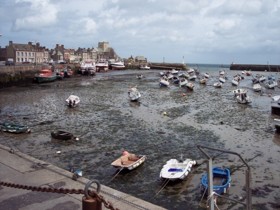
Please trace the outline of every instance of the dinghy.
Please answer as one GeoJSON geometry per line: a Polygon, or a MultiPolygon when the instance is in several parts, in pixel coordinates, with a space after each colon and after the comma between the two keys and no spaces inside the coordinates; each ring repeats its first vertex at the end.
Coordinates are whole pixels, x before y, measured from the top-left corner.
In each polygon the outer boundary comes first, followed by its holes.
{"type": "Polygon", "coordinates": [[[75,107],[80,103],[80,100],[78,96],[74,95],[70,95],[66,100],[67,107],[68,105],[70,108],[75,107]]]}
{"type": "MultiPolygon", "coordinates": [[[[226,168],[215,167],[214,166],[212,170],[213,174],[213,191],[218,194],[221,195],[226,193],[229,188],[231,183],[231,179],[230,170],[226,168]]],[[[206,173],[202,175],[201,182],[201,191],[206,194],[207,194],[208,188],[208,173],[206,173]]]]}
{"type": "Polygon", "coordinates": [[[173,181],[178,180],[182,180],[186,178],[186,177],[190,172],[193,165],[196,165],[196,161],[190,159],[186,159],[182,161],[178,161],[177,159],[169,159],[163,167],[160,172],[160,178],[165,179],[167,179],[173,181]]]}
{"type": "Polygon", "coordinates": [[[141,94],[136,87],[133,87],[129,89],[128,94],[131,101],[138,101],[141,96],[141,94]]]}
{"type": "Polygon", "coordinates": [[[126,151],[123,151],[122,156],[116,159],[116,160],[111,163],[111,165],[120,170],[121,170],[125,169],[130,171],[138,167],[144,163],[146,159],[146,156],[144,155],[137,155],[130,153],[126,151]]]}

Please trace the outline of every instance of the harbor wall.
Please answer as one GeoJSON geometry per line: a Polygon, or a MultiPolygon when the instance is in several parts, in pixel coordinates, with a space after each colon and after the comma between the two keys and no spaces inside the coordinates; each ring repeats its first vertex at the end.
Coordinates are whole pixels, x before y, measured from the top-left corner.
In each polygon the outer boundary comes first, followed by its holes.
{"type": "Polygon", "coordinates": [[[231,64],[230,66],[230,70],[245,70],[258,71],[262,71],[279,72],[280,70],[280,65],[264,65],[248,64],[231,64]]]}

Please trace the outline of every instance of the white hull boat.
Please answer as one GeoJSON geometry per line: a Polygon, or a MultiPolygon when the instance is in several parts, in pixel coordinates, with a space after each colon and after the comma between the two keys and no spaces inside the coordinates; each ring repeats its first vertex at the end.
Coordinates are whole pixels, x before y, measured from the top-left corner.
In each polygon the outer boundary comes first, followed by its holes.
{"type": "Polygon", "coordinates": [[[204,73],[204,77],[208,79],[210,75],[208,73],[204,73]]]}
{"type": "Polygon", "coordinates": [[[239,81],[238,81],[235,79],[232,80],[232,85],[237,86],[239,85],[239,81]]]}
{"type": "Polygon", "coordinates": [[[278,85],[276,81],[269,81],[266,85],[266,86],[268,89],[272,89],[276,87],[278,86],[276,85],[278,85]]]}
{"type": "Polygon", "coordinates": [[[179,86],[182,87],[187,85],[188,81],[187,79],[183,78],[179,80],[179,86]]]}
{"type": "Polygon", "coordinates": [[[130,88],[128,92],[129,97],[131,101],[138,101],[140,99],[141,95],[141,94],[136,87],[132,87],[134,88],[130,88]]]}
{"type": "Polygon", "coordinates": [[[225,78],[221,77],[220,76],[219,80],[221,83],[225,83],[225,78]]]}
{"type": "Polygon", "coordinates": [[[192,166],[196,165],[196,161],[190,159],[186,159],[183,161],[179,161],[176,159],[169,159],[163,167],[160,172],[160,178],[165,179],[167,179],[173,181],[177,180],[181,180],[185,179],[190,172],[192,168],[192,166]]]}
{"type": "Polygon", "coordinates": [[[161,88],[162,86],[167,87],[170,85],[169,81],[167,79],[161,78],[159,83],[160,83],[161,88]]]}
{"type": "Polygon", "coordinates": [[[253,85],[253,90],[256,92],[258,92],[262,90],[262,86],[258,83],[257,83],[253,85]]]}
{"type": "Polygon", "coordinates": [[[236,97],[237,102],[241,104],[248,104],[252,102],[251,98],[249,96],[248,97],[246,93],[240,93],[242,94],[238,94],[236,97]]]}
{"type": "Polygon", "coordinates": [[[78,96],[74,95],[70,95],[66,100],[66,102],[67,106],[72,107],[70,108],[75,107],[80,103],[80,100],[78,96]]]}
{"type": "Polygon", "coordinates": [[[194,84],[190,82],[189,81],[186,85],[188,89],[193,90],[194,88],[194,84]]]}
{"type": "Polygon", "coordinates": [[[213,86],[217,88],[221,88],[223,84],[224,83],[218,82],[214,83],[213,86]]]}
{"type": "Polygon", "coordinates": [[[200,80],[200,84],[206,84],[207,80],[207,78],[203,78],[200,80]]]}
{"type": "Polygon", "coordinates": [[[150,70],[150,67],[146,65],[144,66],[140,66],[140,69],[143,70],[150,70]]]}
{"type": "Polygon", "coordinates": [[[248,92],[247,91],[246,89],[235,89],[237,90],[233,90],[233,93],[235,97],[239,95],[239,94],[243,94],[248,92]]]}

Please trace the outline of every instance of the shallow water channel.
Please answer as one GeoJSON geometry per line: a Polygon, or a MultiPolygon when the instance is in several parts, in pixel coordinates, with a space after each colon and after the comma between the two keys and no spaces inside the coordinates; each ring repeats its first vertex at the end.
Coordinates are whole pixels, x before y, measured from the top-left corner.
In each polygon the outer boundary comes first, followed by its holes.
{"type": "MultiPolygon", "coordinates": [[[[18,122],[29,126],[33,132],[29,134],[18,134],[0,133],[0,143],[23,152],[34,157],[51,163],[67,170],[71,168],[82,169],[84,176],[90,179],[98,179],[100,183],[172,210],[191,209],[205,209],[205,200],[201,200],[200,183],[201,176],[206,170],[206,164],[195,167],[185,181],[170,183],[162,189],[162,182],[159,178],[159,172],[166,161],[172,158],[180,158],[181,154],[186,158],[191,158],[202,164],[206,157],[197,149],[197,145],[203,145],[228,150],[239,153],[250,165],[252,173],[252,201],[254,209],[279,209],[280,189],[280,137],[275,132],[272,119],[278,117],[271,114],[271,95],[280,95],[280,89],[268,90],[263,94],[253,92],[252,87],[251,77],[246,77],[241,82],[239,87],[248,89],[248,94],[253,100],[252,104],[246,105],[238,104],[234,99],[232,90],[237,89],[231,85],[232,76],[237,72],[227,72],[228,80],[222,89],[214,88],[212,84],[218,80],[218,70],[210,73],[210,78],[207,85],[202,85],[196,80],[194,92],[172,85],[168,88],[159,88],[159,71],[154,70],[144,71],[127,70],[103,73],[99,73],[94,77],[85,77],[79,76],[51,83],[41,84],[30,84],[30,86],[5,88],[0,90],[0,121],[18,122]],[[112,180],[117,170],[110,165],[121,154],[124,149],[132,153],[148,155],[144,164],[135,170],[128,173],[120,173],[112,180]],[[63,141],[52,139],[50,133],[59,129],[69,131],[79,138],[79,141],[63,141]],[[129,87],[136,86],[142,95],[140,102],[130,102],[127,94],[129,87]],[[78,107],[71,109],[65,105],[65,100],[70,94],[79,95],[81,102],[78,107]],[[144,78],[140,79],[135,78],[138,73],[143,73],[144,78]],[[55,153],[61,150],[61,154],[55,153]]],[[[244,201],[245,194],[245,167],[236,170],[242,163],[236,156],[228,155],[221,155],[214,161],[214,165],[232,168],[232,186],[229,193],[230,197],[244,201]]],[[[227,201],[221,201],[218,205],[220,209],[245,209],[242,205],[227,201]]],[[[208,152],[214,156],[218,152],[208,152]]]]}

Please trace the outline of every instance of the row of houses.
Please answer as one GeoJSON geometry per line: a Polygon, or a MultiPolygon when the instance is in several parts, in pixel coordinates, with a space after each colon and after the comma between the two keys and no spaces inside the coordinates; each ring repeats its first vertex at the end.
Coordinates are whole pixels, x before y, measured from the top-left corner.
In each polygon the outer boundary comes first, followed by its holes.
{"type": "Polygon", "coordinates": [[[101,59],[110,60],[120,60],[119,56],[115,53],[114,49],[109,46],[109,42],[99,42],[97,48],[89,48],[67,49],[62,45],[56,44],[55,49],[49,49],[43,46],[38,43],[29,42],[26,44],[13,43],[13,41],[9,41],[9,45],[3,48],[0,47],[0,61],[6,61],[11,60],[18,64],[23,63],[38,63],[36,64],[44,63],[48,63],[51,61],[57,62],[74,63],[78,63],[82,61],[89,61],[96,62],[101,59]]]}

